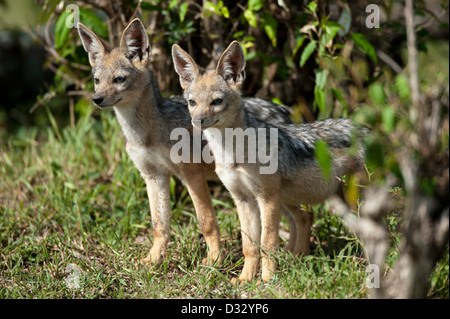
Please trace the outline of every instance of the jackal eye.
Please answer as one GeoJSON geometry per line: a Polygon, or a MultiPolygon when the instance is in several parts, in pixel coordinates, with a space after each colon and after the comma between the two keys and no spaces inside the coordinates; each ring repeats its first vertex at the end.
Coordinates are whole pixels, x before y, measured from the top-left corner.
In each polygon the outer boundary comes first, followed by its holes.
{"type": "Polygon", "coordinates": [[[115,84],[116,83],[122,83],[126,80],[125,79],[124,77],[117,77],[113,80],[115,84]]]}
{"type": "Polygon", "coordinates": [[[196,102],[195,101],[191,99],[191,100],[188,101],[190,106],[195,106],[196,104],[196,102]]]}
{"type": "Polygon", "coordinates": [[[94,78],[94,80],[95,84],[99,84],[100,80],[98,78],[94,78]]]}
{"type": "Polygon", "coordinates": [[[221,99],[216,99],[212,101],[211,105],[214,106],[219,105],[224,101],[221,99]]]}

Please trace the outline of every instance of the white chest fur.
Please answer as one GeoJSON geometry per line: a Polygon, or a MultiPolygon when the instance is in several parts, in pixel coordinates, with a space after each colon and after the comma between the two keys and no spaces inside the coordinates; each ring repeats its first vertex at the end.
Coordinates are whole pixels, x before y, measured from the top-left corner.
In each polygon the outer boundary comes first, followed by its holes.
{"type": "Polygon", "coordinates": [[[155,147],[146,147],[142,145],[135,145],[128,142],[126,146],[126,150],[133,162],[140,172],[143,177],[149,177],[163,173],[165,174],[169,173],[174,174],[178,173],[176,165],[173,164],[168,156],[162,149],[155,147]]]}
{"type": "Polygon", "coordinates": [[[255,185],[256,180],[252,178],[251,174],[248,174],[247,170],[249,167],[246,163],[236,164],[233,149],[227,149],[224,136],[220,130],[213,128],[205,129],[204,133],[214,157],[216,164],[216,173],[229,191],[243,193],[251,193],[251,190],[255,190],[258,185],[255,185]]]}

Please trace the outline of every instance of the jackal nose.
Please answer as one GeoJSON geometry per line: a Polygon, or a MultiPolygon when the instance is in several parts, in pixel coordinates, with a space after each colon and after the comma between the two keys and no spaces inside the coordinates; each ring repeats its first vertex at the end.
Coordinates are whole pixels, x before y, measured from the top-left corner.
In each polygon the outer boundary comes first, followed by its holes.
{"type": "Polygon", "coordinates": [[[104,98],[102,97],[98,97],[94,96],[93,98],[93,102],[98,105],[99,105],[103,102],[104,98]]]}

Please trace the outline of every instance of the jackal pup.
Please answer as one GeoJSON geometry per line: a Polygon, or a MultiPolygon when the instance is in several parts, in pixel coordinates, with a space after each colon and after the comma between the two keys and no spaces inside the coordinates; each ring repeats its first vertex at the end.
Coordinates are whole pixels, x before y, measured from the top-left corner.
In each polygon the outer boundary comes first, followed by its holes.
{"type": "MultiPolygon", "coordinates": [[[[159,264],[163,261],[169,240],[170,200],[169,184],[171,175],[177,176],[186,186],[191,197],[196,211],[199,227],[205,238],[209,249],[205,262],[221,261],[225,254],[221,254],[220,235],[205,178],[217,179],[214,170],[214,164],[198,163],[184,163],[174,164],[170,156],[170,151],[176,141],[170,139],[171,132],[178,128],[184,128],[192,132],[191,119],[184,99],[166,99],[161,96],[158,86],[148,67],[150,56],[150,47],[149,40],[142,22],[135,18],[124,30],[119,47],[111,48],[92,31],[82,24],[78,24],[78,30],[84,48],[88,53],[95,85],[94,103],[101,109],[113,108],[126,140],[126,150],[145,181],[150,205],[154,242],[149,254],[143,261],[159,264]]],[[[247,110],[256,113],[268,121],[279,122],[290,122],[288,108],[278,107],[259,99],[244,99],[247,110]]]]}
{"type": "MultiPolygon", "coordinates": [[[[179,75],[185,98],[188,100],[193,125],[200,127],[204,132],[214,156],[231,152],[223,137],[229,129],[277,130],[278,170],[272,174],[260,174],[261,161],[254,163],[222,162],[216,161],[216,173],[230,192],[235,202],[240,220],[245,262],[243,270],[238,279],[242,281],[250,280],[258,273],[260,254],[262,248],[262,281],[270,280],[276,268],[276,262],[269,256],[269,252],[278,249],[278,228],[280,213],[282,209],[289,213],[295,227],[291,231],[290,249],[295,253],[308,254],[312,216],[300,208],[300,204],[314,204],[322,202],[336,191],[340,182],[338,177],[364,168],[364,152],[361,141],[363,132],[356,129],[348,119],[330,119],[309,124],[293,125],[272,124],[259,120],[243,108],[240,87],[245,77],[245,59],[241,46],[235,40],[222,54],[216,69],[204,70],[200,69],[189,54],[176,45],[171,49],[176,71],[179,75]],[[325,178],[315,158],[315,145],[321,139],[328,143],[331,159],[331,179],[325,178]],[[349,152],[354,135],[357,142],[356,152],[349,152]]],[[[257,148],[264,147],[274,142],[268,134],[258,135],[257,148]]]]}

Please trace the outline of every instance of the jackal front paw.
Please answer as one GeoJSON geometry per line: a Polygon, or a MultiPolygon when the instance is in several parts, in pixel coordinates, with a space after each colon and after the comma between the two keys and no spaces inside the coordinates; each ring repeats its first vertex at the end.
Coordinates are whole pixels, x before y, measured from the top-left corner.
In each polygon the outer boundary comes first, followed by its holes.
{"type": "Polygon", "coordinates": [[[245,265],[244,264],[244,268],[241,273],[239,277],[235,278],[232,278],[231,282],[234,286],[236,284],[250,282],[255,279],[256,276],[258,272],[258,268],[256,266],[252,267],[245,267],[245,265]]]}
{"type": "Polygon", "coordinates": [[[241,274],[239,277],[235,277],[231,279],[231,284],[235,286],[236,285],[248,283],[253,281],[255,278],[252,276],[244,278],[243,278],[241,274]]]}
{"type": "Polygon", "coordinates": [[[220,253],[209,253],[207,258],[206,256],[202,261],[202,265],[210,266],[221,267],[225,258],[224,253],[218,252],[220,253]]]}
{"type": "Polygon", "coordinates": [[[148,267],[157,266],[161,265],[164,260],[165,256],[165,251],[157,248],[153,246],[149,254],[143,259],[139,261],[139,264],[145,266],[143,267],[148,267]]]}
{"type": "Polygon", "coordinates": [[[261,279],[263,283],[267,283],[273,279],[274,278],[273,273],[264,273],[264,270],[263,273],[261,275],[261,279]]]}
{"type": "Polygon", "coordinates": [[[148,256],[142,259],[138,262],[138,264],[146,268],[149,268],[161,265],[164,259],[162,256],[154,261],[154,260],[149,254],[148,256]]]}

